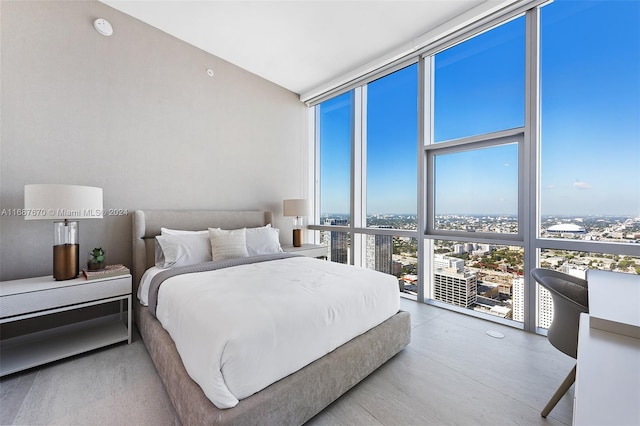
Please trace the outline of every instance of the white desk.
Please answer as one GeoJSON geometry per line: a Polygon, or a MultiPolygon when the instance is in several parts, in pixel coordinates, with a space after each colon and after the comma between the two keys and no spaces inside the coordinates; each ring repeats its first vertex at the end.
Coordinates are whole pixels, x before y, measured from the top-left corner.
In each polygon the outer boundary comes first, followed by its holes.
{"type": "MultiPolygon", "coordinates": [[[[588,314],[581,314],[580,322],[573,420],[573,426],[594,425],[631,425],[636,426],[640,425],[640,339],[626,335],[593,327],[588,314]]],[[[604,273],[600,271],[593,275],[589,270],[589,297],[590,313],[605,319],[605,328],[614,329],[630,319],[633,323],[640,312],[640,304],[637,299],[640,287],[640,276],[632,275],[621,277],[619,273],[604,273]]],[[[617,328],[623,332],[628,332],[628,327],[617,328]]]]}

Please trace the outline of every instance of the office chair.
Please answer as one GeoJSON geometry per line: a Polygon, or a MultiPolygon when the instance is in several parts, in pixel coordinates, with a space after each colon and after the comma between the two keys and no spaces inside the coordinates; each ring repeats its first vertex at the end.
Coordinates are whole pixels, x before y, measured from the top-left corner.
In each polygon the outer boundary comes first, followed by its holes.
{"type": "MultiPolygon", "coordinates": [[[[550,343],[560,351],[576,359],[577,355],[578,333],[580,313],[588,313],[588,290],[587,281],[570,275],[547,269],[536,268],[531,271],[532,278],[549,291],[552,297],[554,308],[552,321],[548,329],[547,337],[550,343]]],[[[541,412],[541,417],[546,417],[575,381],[576,373],[576,366],[574,366],[541,412]]]]}

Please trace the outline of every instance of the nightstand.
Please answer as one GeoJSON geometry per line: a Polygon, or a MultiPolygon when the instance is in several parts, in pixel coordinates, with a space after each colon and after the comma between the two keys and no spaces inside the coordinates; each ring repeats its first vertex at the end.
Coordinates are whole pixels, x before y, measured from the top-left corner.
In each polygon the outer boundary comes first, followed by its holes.
{"type": "Polygon", "coordinates": [[[70,324],[3,340],[0,343],[0,377],[9,374],[105,346],[124,341],[131,342],[132,301],[131,297],[132,281],[131,274],[119,276],[88,280],[83,277],[64,281],[55,281],[52,276],[0,282],[0,324],[38,317],[113,302],[120,301],[120,313],[70,324]],[[126,316],[123,307],[124,301],[127,303],[126,316]]]}
{"type": "Polygon", "coordinates": [[[291,245],[282,246],[283,251],[288,253],[292,253],[299,254],[309,257],[322,258],[326,258],[328,255],[328,248],[325,246],[310,244],[302,244],[302,247],[295,247],[291,245]]]}

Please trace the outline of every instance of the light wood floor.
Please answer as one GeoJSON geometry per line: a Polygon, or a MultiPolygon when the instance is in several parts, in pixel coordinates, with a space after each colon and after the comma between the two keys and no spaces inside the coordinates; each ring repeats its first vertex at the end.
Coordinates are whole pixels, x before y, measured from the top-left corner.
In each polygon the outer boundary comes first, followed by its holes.
{"type": "Polygon", "coordinates": [[[545,420],[539,413],[576,361],[553,348],[544,337],[464,315],[403,299],[402,308],[412,314],[412,340],[408,347],[308,423],[313,426],[342,424],[375,425],[509,425],[572,424],[573,386],[545,420]],[[488,330],[500,331],[505,337],[499,340],[486,334],[488,330]]]}
{"type": "MultiPolygon", "coordinates": [[[[456,313],[402,299],[402,308],[412,314],[412,340],[409,346],[386,364],[310,421],[307,425],[508,425],[571,424],[573,387],[563,398],[547,419],[540,418],[539,412],[573,365],[574,360],[554,349],[545,338],[456,313]],[[505,337],[499,340],[486,334],[489,329],[501,332],[505,337]]],[[[0,424],[151,425],[173,425],[179,423],[141,340],[138,335],[132,345],[118,345],[3,378],[0,382],[0,424]]]]}

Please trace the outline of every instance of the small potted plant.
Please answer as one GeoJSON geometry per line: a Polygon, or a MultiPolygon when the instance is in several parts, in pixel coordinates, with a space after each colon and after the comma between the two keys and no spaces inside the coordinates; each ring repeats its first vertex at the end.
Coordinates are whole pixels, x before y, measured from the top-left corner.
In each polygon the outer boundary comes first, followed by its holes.
{"type": "Polygon", "coordinates": [[[103,249],[101,248],[94,248],[90,253],[89,251],[90,259],[88,262],[88,270],[93,271],[102,270],[104,267],[105,254],[103,249]]]}

